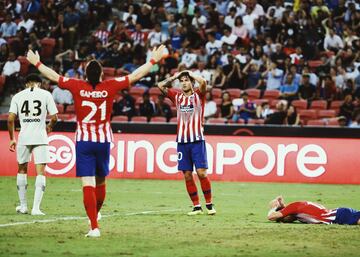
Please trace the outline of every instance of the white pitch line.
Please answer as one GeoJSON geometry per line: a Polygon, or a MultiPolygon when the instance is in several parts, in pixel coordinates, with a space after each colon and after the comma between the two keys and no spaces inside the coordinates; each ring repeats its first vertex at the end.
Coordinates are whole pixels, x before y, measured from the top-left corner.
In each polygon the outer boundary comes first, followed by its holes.
{"type": "MultiPolygon", "coordinates": [[[[63,217],[51,219],[36,220],[23,222],[16,222],[12,223],[0,224],[0,228],[14,226],[22,225],[26,225],[38,223],[50,223],[59,221],[78,220],[84,220],[88,219],[87,217],[73,216],[69,216],[67,217],[63,217]]],[[[102,215],[102,219],[103,218],[118,216],[126,216],[145,215],[157,213],[172,212],[180,211],[182,209],[170,209],[168,210],[154,210],[138,212],[119,214],[115,213],[115,214],[102,215]]]]}

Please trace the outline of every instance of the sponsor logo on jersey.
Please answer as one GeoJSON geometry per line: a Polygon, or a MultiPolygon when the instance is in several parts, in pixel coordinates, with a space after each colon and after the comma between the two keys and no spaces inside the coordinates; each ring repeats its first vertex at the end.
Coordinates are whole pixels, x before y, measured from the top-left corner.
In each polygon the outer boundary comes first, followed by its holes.
{"type": "Polygon", "coordinates": [[[80,95],[81,97],[92,98],[106,98],[108,95],[108,91],[105,90],[101,91],[90,91],[82,90],[80,91],[80,95]]]}
{"type": "Polygon", "coordinates": [[[32,119],[29,118],[21,120],[25,123],[39,122],[42,121],[38,118],[36,118],[32,119]]]}
{"type": "Polygon", "coordinates": [[[194,112],[194,107],[191,103],[191,105],[185,105],[187,106],[183,105],[180,105],[180,111],[183,112],[187,113],[192,112],[194,112]]]}

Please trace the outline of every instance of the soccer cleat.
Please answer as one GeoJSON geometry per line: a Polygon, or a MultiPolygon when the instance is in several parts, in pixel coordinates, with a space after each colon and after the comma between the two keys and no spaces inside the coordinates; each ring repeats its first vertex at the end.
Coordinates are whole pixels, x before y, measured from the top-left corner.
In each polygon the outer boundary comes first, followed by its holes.
{"type": "Polygon", "coordinates": [[[203,214],[203,210],[202,210],[201,206],[195,206],[192,211],[187,213],[188,216],[200,215],[203,214]]]}
{"type": "Polygon", "coordinates": [[[38,216],[45,215],[45,213],[44,213],[39,210],[32,210],[31,213],[31,215],[38,216]]]}
{"type": "Polygon", "coordinates": [[[27,207],[19,206],[16,207],[16,212],[22,214],[27,214],[28,212],[28,211],[27,207]]]}
{"type": "Polygon", "coordinates": [[[97,228],[94,229],[89,231],[85,236],[86,237],[91,237],[95,238],[96,237],[100,237],[100,230],[97,228]]]}
{"type": "Polygon", "coordinates": [[[213,204],[206,204],[207,212],[208,215],[215,215],[216,214],[216,210],[214,209],[213,204]]]}

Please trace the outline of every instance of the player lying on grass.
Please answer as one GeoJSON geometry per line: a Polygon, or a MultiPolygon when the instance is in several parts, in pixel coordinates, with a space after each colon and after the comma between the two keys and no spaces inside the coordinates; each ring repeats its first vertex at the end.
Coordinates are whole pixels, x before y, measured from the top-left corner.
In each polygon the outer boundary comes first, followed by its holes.
{"type": "Polygon", "coordinates": [[[268,213],[268,218],[270,221],[283,222],[289,223],[290,222],[299,221],[303,223],[312,224],[329,224],[352,225],[360,225],[360,211],[355,210],[350,208],[342,208],[344,207],[329,210],[320,204],[307,201],[299,201],[285,204],[283,197],[279,196],[270,202],[270,210],[268,213]]]}

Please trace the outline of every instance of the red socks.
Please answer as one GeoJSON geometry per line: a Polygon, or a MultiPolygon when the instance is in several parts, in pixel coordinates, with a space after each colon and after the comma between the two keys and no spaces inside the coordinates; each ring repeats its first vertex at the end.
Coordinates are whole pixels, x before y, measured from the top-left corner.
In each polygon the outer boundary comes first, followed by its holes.
{"type": "Polygon", "coordinates": [[[199,177],[200,183],[201,183],[201,187],[203,192],[206,203],[207,204],[213,203],[212,202],[211,186],[210,181],[208,177],[202,178],[199,177]]]}
{"type": "Polygon", "coordinates": [[[200,205],[199,204],[199,199],[196,185],[194,180],[188,180],[190,181],[186,181],[185,180],[186,184],[187,191],[192,201],[194,206],[200,205]]]}
{"type": "Polygon", "coordinates": [[[87,215],[90,220],[92,229],[98,228],[97,217],[97,201],[95,192],[95,188],[91,186],[86,186],[84,187],[83,188],[83,201],[84,205],[87,215]]]}
{"type": "Polygon", "coordinates": [[[106,184],[104,184],[96,186],[95,190],[97,205],[97,212],[99,212],[103,204],[106,194],[106,184]]]}

